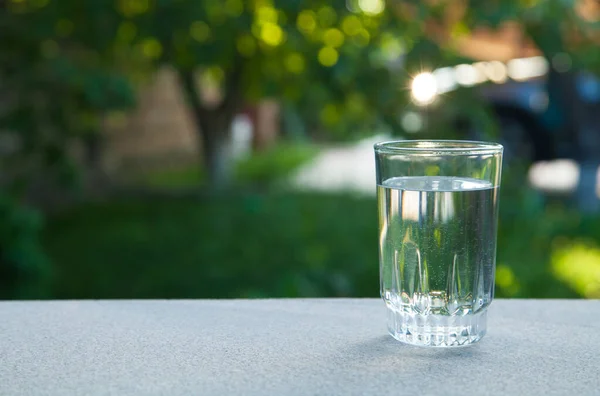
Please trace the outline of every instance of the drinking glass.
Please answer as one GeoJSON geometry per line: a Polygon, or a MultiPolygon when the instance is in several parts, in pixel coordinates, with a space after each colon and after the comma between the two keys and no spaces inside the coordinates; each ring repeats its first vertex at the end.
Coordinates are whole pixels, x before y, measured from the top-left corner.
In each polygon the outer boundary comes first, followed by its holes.
{"type": "Polygon", "coordinates": [[[500,185],[503,147],[496,143],[444,140],[405,140],[375,143],[377,190],[379,224],[380,292],[388,311],[388,328],[391,335],[399,341],[414,345],[443,347],[467,345],[478,341],[486,334],[487,310],[493,300],[499,189],[500,185]]]}

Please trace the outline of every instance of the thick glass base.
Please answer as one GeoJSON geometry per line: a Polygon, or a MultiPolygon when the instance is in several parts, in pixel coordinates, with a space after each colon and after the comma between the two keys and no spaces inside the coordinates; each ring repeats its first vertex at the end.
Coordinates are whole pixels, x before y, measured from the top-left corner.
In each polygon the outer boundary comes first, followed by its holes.
{"type": "Polygon", "coordinates": [[[396,339],[401,342],[417,346],[438,347],[448,347],[465,346],[477,342],[485,335],[487,326],[487,311],[483,310],[474,314],[462,316],[424,315],[396,311],[388,308],[388,325],[389,333],[396,339]]]}

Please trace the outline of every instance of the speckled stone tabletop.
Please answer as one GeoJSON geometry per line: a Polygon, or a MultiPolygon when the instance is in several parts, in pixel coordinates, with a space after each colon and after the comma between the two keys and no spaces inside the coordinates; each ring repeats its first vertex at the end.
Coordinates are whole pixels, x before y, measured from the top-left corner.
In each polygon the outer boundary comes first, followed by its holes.
{"type": "Polygon", "coordinates": [[[375,299],[274,300],[95,301],[0,302],[0,395],[379,395],[600,395],[600,302],[577,300],[496,300],[490,308],[487,336],[475,346],[447,349],[426,349],[402,345],[387,335],[383,302],[375,299]]]}

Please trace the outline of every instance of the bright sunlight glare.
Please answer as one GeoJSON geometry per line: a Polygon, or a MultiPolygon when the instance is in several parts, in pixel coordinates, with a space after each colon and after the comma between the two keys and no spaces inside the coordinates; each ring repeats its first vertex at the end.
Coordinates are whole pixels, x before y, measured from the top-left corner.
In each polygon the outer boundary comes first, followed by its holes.
{"type": "Polygon", "coordinates": [[[420,105],[426,105],[432,103],[438,93],[438,89],[437,82],[435,77],[432,73],[428,72],[424,72],[415,76],[413,80],[412,79],[411,90],[413,99],[420,105]]]}
{"type": "Polygon", "coordinates": [[[385,5],[384,0],[359,0],[358,5],[361,11],[368,15],[377,15],[383,12],[385,5]]]}

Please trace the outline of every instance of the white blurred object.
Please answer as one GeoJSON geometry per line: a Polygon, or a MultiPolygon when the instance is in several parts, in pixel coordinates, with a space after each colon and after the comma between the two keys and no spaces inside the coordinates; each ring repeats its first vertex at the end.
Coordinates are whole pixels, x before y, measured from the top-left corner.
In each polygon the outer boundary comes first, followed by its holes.
{"type": "Polygon", "coordinates": [[[238,114],[233,120],[231,128],[231,152],[234,159],[240,159],[249,155],[251,151],[253,128],[252,122],[249,116],[245,114],[238,114]]]}
{"type": "Polygon", "coordinates": [[[404,114],[401,119],[401,125],[406,132],[413,133],[417,133],[423,129],[424,123],[422,115],[416,112],[409,111],[404,114]]]}
{"type": "Polygon", "coordinates": [[[446,67],[437,69],[433,72],[437,85],[437,93],[445,93],[453,90],[456,88],[457,84],[455,77],[454,69],[450,67],[446,67]]]}
{"type": "Polygon", "coordinates": [[[486,73],[489,66],[488,67],[488,62],[477,62],[473,64],[473,66],[476,72],[477,84],[485,82],[488,80],[487,73],[486,73]]]}
{"type": "Polygon", "coordinates": [[[385,8],[385,4],[384,0],[358,0],[358,6],[362,12],[368,15],[377,15],[381,13],[385,8]]]}
{"type": "Polygon", "coordinates": [[[544,161],[533,164],[529,170],[528,176],[529,182],[533,187],[546,192],[552,192],[569,193],[575,191],[578,185],[580,176],[580,167],[575,161],[566,159],[559,159],[561,160],[544,161]]]}
{"type": "Polygon", "coordinates": [[[473,65],[465,64],[461,64],[456,66],[454,70],[455,70],[456,80],[460,85],[465,86],[472,86],[478,83],[480,79],[479,73],[477,69],[473,65]]]}
{"type": "Polygon", "coordinates": [[[378,142],[389,140],[390,136],[378,135],[360,141],[351,145],[347,145],[323,150],[314,161],[300,168],[291,179],[291,184],[299,189],[306,190],[335,191],[350,191],[363,194],[372,195],[376,193],[375,165],[373,145],[378,142]]]}
{"type": "Polygon", "coordinates": [[[503,83],[508,79],[508,75],[507,66],[503,63],[499,61],[493,61],[487,62],[486,73],[487,77],[493,82],[498,84],[503,83]]]}
{"type": "Polygon", "coordinates": [[[415,103],[422,106],[432,103],[438,95],[455,90],[459,86],[470,87],[490,81],[499,84],[506,82],[509,77],[517,81],[523,81],[543,76],[548,72],[549,66],[548,62],[542,55],[533,57],[511,59],[507,64],[497,61],[478,62],[471,64],[460,64],[456,66],[436,69],[432,72],[422,72],[414,77],[411,84],[411,93],[415,103]]]}
{"type": "Polygon", "coordinates": [[[437,82],[435,77],[432,73],[428,72],[424,72],[419,74],[414,77],[411,84],[411,88],[412,96],[416,103],[420,105],[426,105],[432,103],[435,99],[438,93],[438,89],[437,82]]]}
{"type": "Polygon", "coordinates": [[[549,65],[545,58],[541,56],[535,56],[537,57],[523,58],[518,58],[510,60],[507,65],[509,77],[517,81],[523,81],[531,78],[540,77],[547,73],[549,65]]]}

